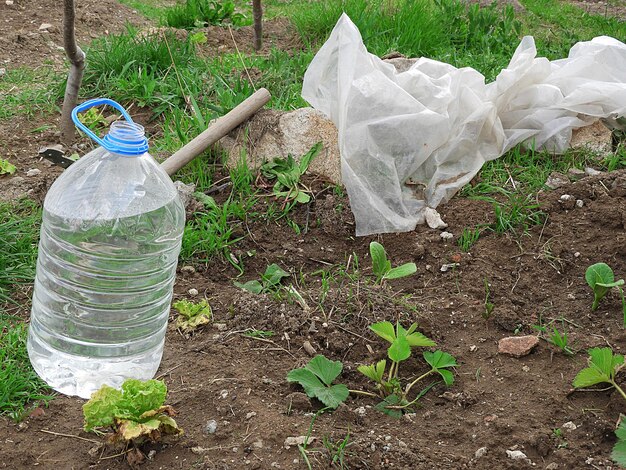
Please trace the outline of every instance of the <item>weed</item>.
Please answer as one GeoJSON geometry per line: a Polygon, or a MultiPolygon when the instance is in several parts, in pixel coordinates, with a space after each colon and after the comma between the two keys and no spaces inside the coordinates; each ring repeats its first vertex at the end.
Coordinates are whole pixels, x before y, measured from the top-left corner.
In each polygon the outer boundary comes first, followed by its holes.
{"type": "Polygon", "coordinates": [[[486,278],[483,281],[484,284],[485,296],[483,313],[482,315],[485,320],[488,320],[491,316],[495,307],[495,306],[490,300],[490,287],[488,282],[486,278]]]}
{"type": "Polygon", "coordinates": [[[510,195],[506,203],[494,203],[495,221],[491,227],[496,233],[515,232],[519,230],[524,233],[532,226],[537,225],[542,223],[545,217],[544,213],[539,210],[539,204],[531,202],[531,195],[524,196],[520,194],[515,193],[510,195]]]}
{"type": "Polygon", "coordinates": [[[290,276],[291,275],[276,264],[270,264],[266,269],[260,280],[252,280],[245,283],[234,282],[234,285],[242,289],[255,294],[268,293],[274,293],[279,289],[282,279],[290,276]]]}
{"type": "Polygon", "coordinates": [[[183,299],[173,303],[172,306],[179,314],[176,321],[176,328],[181,330],[185,333],[189,333],[201,326],[209,323],[212,316],[212,310],[206,299],[204,299],[197,303],[196,303],[183,299]]]}
{"type": "Polygon", "coordinates": [[[541,335],[540,337],[545,340],[549,343],[557,347],[566,355],[571,356],[575,355],[575,351],[571,347],[568,340],[568,336],[563,324],[563,333],[560,332],[555,325],[552,325],[552,331],[549,336],[545,336],[548,331],[547,327],[542,325],[533,325],[533,328],[538,331],[541,335]]]}
{"type": "Polygon", "coordinates": [[[324,436],[322,443],[324,447],[328,451],[330,459],[331,464],[333,467],[337,467],[341,470],[348,469],[348,467],[345,461],[346,454],[346,450],[349,444],[350,434],[349,428],[346,436],[337,443],[333,442],[328,436],[324,436]]]}
{"type": "Polygon", "coordinates": [[[185,2],[174,6],[164,11],[164,21],[167,26],[178,28],[192,29],[212,25],[219,25],[226,22],[230,22],[234,25],[241,25],[245,21],[245,17],[242,13],[235,12],[235,3],[231,0],[185,0],[185,2]]]}
{"type": "Polygon", "coordinates": [[[473,229],[468,228],[464,228],[457,242],[462,251],[467,253],[471,248],[478,240],[480,236],[483,229],[481,227],[477,227],[473,229]]]}
{"type": "Polygon", "coordinates": [[[588,267],[585,274],[585,278],[589,286],[593,289],[594,295],[594,300],[592,306],[592,311],[594,311],[598,308],[599,302],[608,293],[611,288],[617,287],[621,295],[623,311],[623,323],[626,328],[626,299],[625,301],[623,290],[621,286],[624,285],[624,280],[620,279],[616,281],[614,279],[614,274],[611,268],[605,263],[597,263],[588,267]]]}
{"type": "Polygon", "coordinates": [[[273,187],[273,194],[278,198],[284,198],[283,208],[289,201],[296,201],[303,204],[310,202],[310,190],[301,183],[301,178],[308,168],[311,162],[319,152],[322,146],[321,142],[317,142],[306,154],[302,156],[299,162],[294,161],[293,156],[289,155],[287,159],[278,159],[265,163],[261,167],[261,174],[270,181],[277,180],[273,187]]]}
{"type": "Polygon", "coordinates": [[[255,338],[268,338],[273,337],[275,333],[272,331],[264,330],[250,329],[242,333],[243,337],[244,336],[255,338]]]}
{"type": "Polygon", "coordinates": [[[17,169],[15,165],[11,164],[8,160],[0,158],[0,175],[7,174],[14,174],[17,169]]]}
{"type": "Polygon", "coordinates": [[[415,263],[409,263],[393,268],[391,267],[391,263],[387,258],[384,247],[379,242],[372,241],[370,244],[370,253],[372,260],[373,272],[376,277],[376,281],[379,285],[385,280],[397,279],[414,274],[417,270],[415,263]]]}
{"type": "Polygon", "coordinates": [[[316,398],[329,408],[333,410],[346,400],[349,394],[348,388],[342,384],[338,384],[332,385],[332,383],[339,375],[343,368],[343,364],[339,361],[332,361],[321,355],[317,355],[303,368],[294,369],[288,373],[287,378],[288,382],[295,382],[300,384],[304,389],[307,395],[312,398],[316,398]]]}
{"type": "Polygon", "coordinates": [[[0,415],[7,415],[15,421],[20,421],[26,414],[26,406],[35,402],[42,402],[46,404],[53,398],[49,393],[50,389],[38,376],[31,366],[28,356],[26,345],[27,330],[26,326],[0,311],[0,415]]]}

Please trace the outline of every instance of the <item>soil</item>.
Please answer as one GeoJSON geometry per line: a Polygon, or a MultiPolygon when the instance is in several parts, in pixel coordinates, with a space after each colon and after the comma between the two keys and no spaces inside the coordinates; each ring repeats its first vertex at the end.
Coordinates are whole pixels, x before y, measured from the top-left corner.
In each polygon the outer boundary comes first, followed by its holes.
{"type": "MultiPolygon", "coordinates": [[[[307,468],[298,447],[285,445],[286,438],[306,435],[312,425],[308,455],[312,468],[341,468],[323,444],[329,438],[336,446],[348,436],[344,462],[350,468],[453,469],[614,468],[609,457],[613,445],[615,424],[626,407],[615,391],[572,392],[571,381],[585,364],[587,347],[611,345],[617,353],[626,351],[620,298],[612,293],[591,313],[592,294],[584,279],[585,268],[594,262],[607,262],[621,278],[626,272],[626,170],[585,178],[554,191],[541,192],[536,198],[546,216],[545,223],[530,229],[528,233],[499,235],[486,230],[468,254],[460,251],[456,241],[464,228],[493,222],[493,208],[486,202],[455,198],[439,209],[455,238],[443,241],[439,232],[421,226],[409,233],[356,238],[348,200],[317,180],[306,181],[316,195],[312,204],[297,207],[291,216],[303,229],[299,235],[285,223],[262,222],[234,226],[235,234],[245,236],[233,252],[245,265],[241,282],[257,278],[269,263],[277,263],[292,273],[291,281],[307,305],[268,294],[252,295],[232,285],[238,272],[221,258],[192,268],[180,265],[174,297],[192,299],[190,288],[209,300],[214,314],[213,324],[186,337],[171,326],[159,375],[169,386],[168,402],[180,412],[176,419],[186,433],[178,440],[144,446],[144,469],[286,469],[307,468]],[[353,389],[372,390],[355,368],[385,358],[386,345],[367,329],[373,321],[399,320],[406,326],[417,321],[421,331],[458,359],[454,385],[447,390],[439,383],[421,399],[415,411],[398,420],[375,411],[376,400],[352,396],[337,411],[313,417],[322,405],[304,396],[300,387],[286,383],[286,373],[311,359],[303,346],[307,340],[316,352],[345,364],[339,380],[353,389]],[[570,358],[543,340],[532,353],[519,359],[497,353],[497,341],[506,336],[537,333],[532,326],[554,320],[580,353],[570,358]],[[394,265],[415,261],[418,274],[379,286],[373,285],[368,246],[375,239],[383,243],[394,265]],[[489,283],[493,313],[485,319],[485,280],[489,283]],[[253,329],[274,332],[269,338],[251,338],[243,335],[253,329]],[[335,275],[323,297],[322,269],[335,275]],[[506,450],[521,450],[529,460],[510,460],[506,450]],[[565,193],[584,202],[581,208],[560,198],[565,193]],[[342,267],[357,273],[353,282],[341,275],[342,267]],[[218,423],[214,434],[205,432],[210,419],[218,423]],[[451,261],[459,265],[442,273],[440,268],[451,261]]],[[[101,447],[102,437],[82,431],[82,399],[59,396],[46,408],[38,408],[19,425],[0,416],[0,469],[129,469],[123,450],[101,447]]],[[[21,168],[17,176],[0,176],[0,199],[11,199],[25,193],[41,201],[50,182],[62,171],[37,157],[38,147],[54,141],[54,130],[30,133],[43,124],[56,124],[49,116],[3,123],[0,131],[1,151],[21,168]],[[32,167],[42,171],[33,178],[20,174],[32,167]]],[[[403,365],[402,375],[410,379],[426,371],[423,361],[414,358],[403,365]]],[[[28,299],[31,287],[25,285],[15,298],[28,299]]],[[[28,318],[28,300],[14,313],[28,318]]],[[[254,211],[263,212],[265,200],[254,211]]]]}

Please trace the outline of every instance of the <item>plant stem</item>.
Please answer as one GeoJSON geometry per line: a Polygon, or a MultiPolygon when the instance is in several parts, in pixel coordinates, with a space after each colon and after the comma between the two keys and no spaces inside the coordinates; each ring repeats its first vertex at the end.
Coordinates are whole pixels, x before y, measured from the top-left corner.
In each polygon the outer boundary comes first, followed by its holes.
{"type": "Polygon", "coordinates": [[[349,393],[361,395],[375,398],[379,398],[379,396],[373,393],[359,390],[349,390],[349,393]]]}
{"type": "Polygon", "coordinates": [[[611,381],[610,383],[614,386],[616,390],[620,393],[625,400],[626,400],[626,394],[623,390],[615,381],[611,381]]]}
{"type": "Polygon", "coordinates": [[[431,370],[415,379],[415,380],[408,385],[407,386],[405,390],[405,397],[409,395],[408,394],[411,388],[418,382],[434,372],[435,372],[435,369],[431,369],[431,370]]]}
{"type": "Polygon", "coordinates": [[[623,314],[623,325],[625,329],[626,327],[626,300],[624,296],[624,292],[622,288],[619,288],[620,293],[622,302],[623,314]]]}

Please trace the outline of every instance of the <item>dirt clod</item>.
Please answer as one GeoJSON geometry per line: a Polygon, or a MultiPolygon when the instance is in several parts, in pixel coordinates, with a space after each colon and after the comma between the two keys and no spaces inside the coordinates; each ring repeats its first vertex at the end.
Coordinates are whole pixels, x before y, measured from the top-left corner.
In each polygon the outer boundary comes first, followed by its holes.
{"type": "Polygon", "coordinates": [[[534,348],[539,344],[539,340],[537,336],[531,335],[525,336],[517,336],[502,338],[498,343],[498,352],[501,354],[509,355],[517,358],[525,356],[531,353],[534,348]]]}

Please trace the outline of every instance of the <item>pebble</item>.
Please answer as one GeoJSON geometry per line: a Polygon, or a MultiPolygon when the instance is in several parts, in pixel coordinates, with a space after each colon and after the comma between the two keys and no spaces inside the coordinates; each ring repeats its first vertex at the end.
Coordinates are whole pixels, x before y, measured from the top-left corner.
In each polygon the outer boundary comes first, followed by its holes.
{"type": "Polygon", "coordinates": [[[451,233],[446,231],[444,231],[440,233],[440,237],[444,240],[449,240],[453,238],[455,236],[451,233]]]}
{"type": "Polygon", "coordinates": [[[446,272],[451,269],[459,266],[459,263],[449,263],[441,266],[440,271],[442,272],[446,272]]]}
{"type": "Polygon", "coordinates": [[[424,210],[424,214],[426,222],[429,227],[433,229],[441,229],[449,227],[441,218],[440,214],[434,209],[427,206],[424,210]]]}
{"type": "Polygon", "coordinates": [[[535,347],[539,344],[539,340],[537,336],[531,335],[524,336],[516,336],[503,338],[498,341],[498,353],[508,355],[519,358],[530,354],[535,347]]]}
{"type": "Polygon", "coordinates": [[[572,431],[576,430],[578,426],[574,423],[571,421],[565,423],[560,427],[568,431],[572,431]]]}
{"type": "Polygon", "coordinates": [[[529,366],[525,365],[522,368],[522,370],[526,373],[528,373],[530,370],[529,366]]]}
{"type": "Polygon", "coordinates": [[[213,326],[219,331],[224,331],[227,329],[227,325],[224,323],[214,323],[213,326]]]}
{"type": "Polygon", "coordinates": [[[198,291],[197,289],[193,288],[192,288],[188,290],[188,294],[193,297],[197,296],[199,292],[198,291]]]}
{"type": "Polygon", "coordinates": [[[548,464],[545,468],[545,470],[556,470],[559,468],[559,464],[555,462],[548,464]]]}
{"type": "Polygon", "coordinates": [[[35,168],[33,169],[29,169],[26,174],[27,177],[32,177],[41,174],[41,170],[35,168]]]}
{"type": "Polygon", "coordinates": [[[285,449],[289,449],[291,446],[295,446],[302,445],[306,442],[309,444],[315,440],[316,440],[316,437],[310,436],[309,436],[307,440],[307,436],[294,436],[290,437],[287,437],[284,442],[284,445],[285,449]]]}
{"type": "Polygon", "coordinates": [[[553,189],[557,189],[561,187],[570,183],[569,178],[565,175],[561,173],[557,172],[552,172],[548,177],[545,184],[548,188],[553,189]]]}
{"type": "Polygon", "coordinates": [[[151,460],[153,459],[157,452],[153,449],[154,450],[150,450],[147,456],[148,459],[151,460]]]}
{"type": "Polygon", "coordinates": [[[181,270],[182,273],[191,274],[195,273],[196,271],[194,267],[190,265],[186,265],[182,267],[181,270]]]}
{"type": "Polygon", "coordinates": [[[0,77],[1,77],[6,74],[6,68],[0,68],[0,77]]]}
{"type": "Polygon", "coordinates": [[[216,432],[217,428],[218,425],[216,420],[212,419],[207,421],[203,429],[205,434],[213,434],[216,432]]]}
{"type": "Polygon", "coordinates": [[[366,415],[366,408],[362,406],[357,408],[354,411],[358,416],[363,417],[366,415]]]}
{"type": "Polygon", "coordinates": [[[12,0],[6,0],[5,3],[8,6],[12,6],[14,3],[14,1],[12,0]]]}
{"type": "Polygon", "coordinates": [[[229,394],[228,390],[225,390],[225,389],[220,392],[220,398],[223,399],[227,398],[229,394]]]}
{"type": "Polygon", "coordinates": [[[469,349],[470,352],[474,352],[477,351],[478,347],[475,345],[471,345],[469,349]]]}
{"type": "Polygon", "coordinates": [[[585,173],[589,176],[596,176],[602,173],[594,168],[588,167],[586,168],[585,169],[585,173]]]}
{"type": "Polygon", "coordinates": [[[246,420],[249,420],[258,414],[255,412],[250,412],[246,414],[246,420]]]}
{"type": "Polygon", "coordinates": [[[576,200],[575,204],[577,208],[582,208],[584,205],[584,201],[580,199],[576,200]]]}
{"type": "Polygon", "coordinates": [[[475,453],[475,459],[478,459],[484,456],[487,452],[487,447],[480,447],[475,453]]]}
{"type": "Polygon", "coordinates": [[[517,450],[506,450],[507,455],[510,459],[515,460],[524,460],[528,459],[528,458],[524,452],[517,450]]]}
{"type": "Polygon", "coordinates": [[[39,28],[39,31],[48,31],[53,29],[54,28],[52,24],[46,23],[42,23],[39,28]]]}

